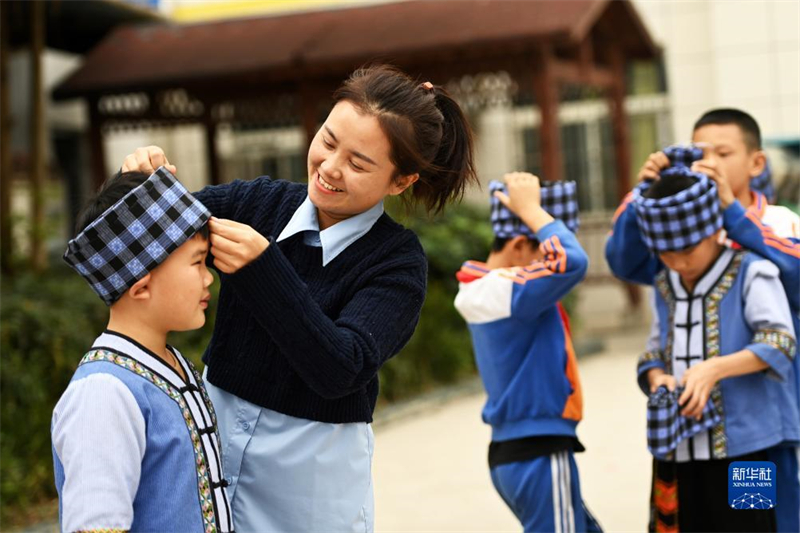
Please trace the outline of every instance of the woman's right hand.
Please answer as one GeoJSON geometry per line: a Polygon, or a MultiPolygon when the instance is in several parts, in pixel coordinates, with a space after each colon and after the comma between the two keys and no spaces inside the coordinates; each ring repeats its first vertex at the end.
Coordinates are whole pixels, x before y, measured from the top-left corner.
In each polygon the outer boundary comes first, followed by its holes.
{"type": "Polygon", "coordinates": [[[174,165],[170,164],[165,155],[163,149],[157,146],[138,147],[133,154],[129,154],[125,159],[121,168],[122,172],[136,171],[144,173],[151,174],[159,167],[164,166],[173,174],[177,174],[177,169],[174,165]]]}

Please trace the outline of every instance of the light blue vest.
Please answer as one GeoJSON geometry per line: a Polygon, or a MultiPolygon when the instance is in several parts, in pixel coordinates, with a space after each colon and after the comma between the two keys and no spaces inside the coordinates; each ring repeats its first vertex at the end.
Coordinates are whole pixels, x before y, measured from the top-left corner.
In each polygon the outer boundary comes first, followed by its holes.
{"type": "MultiPolygon", "coordinates": [[[[782,380],[769,370],[721,380],[712,390],[711,399],[716,409],[723,417],[723,421],[710,430],[713,460],[734,457],[766,449],[779,444],[796,444],[800,439],[800,416],[796,399],[796,382],[790,356],[794,356],[794,346],[779,346],[781,351],[788,350],[786,369],[787,374],[782,380]]],[[[765,333],[752,331],[745,319],[744,308],[744,284],[748,267],[763,258],[754,253],[737,251],[722,275],[703,298],[705,328],[705,359],[731,354],[747,348],[759,352],[779,349],[768,345],[772,342],[765,333]]],[[[672,352],[674,312],[676,297],[669,278],[669,269],[664,269],[656,276],[655,285],[656,307],[660,325],[660,365],[666,365],[666,373],[672,373],[670,356],[672,352]]],[[[645,373],[656,361],[647,362],[648,357],[659,357],[653,354],[646,354],[639,364],[640,386],[645,373]]]]}
{"type": "MultiPolygon", "coordinates": [[[[146,450],[142,461],[140,481],[133,505],[134,518],[131,531],[142,532],[194,532],[211,533],[232,531],[232,519],[222,476],[215,415],[198,374],[187,360],[180,358],[189,379],[189,384],[179,388],[175,386],[174,380],[166,379],[136,359],[103,349],[93,348],[82,360],[72,379],[76,381],[96,373],[110,374],[120,380],[131,392],[141,410],[146,429],[146,450]]],[[[54,449],[55,480],[60,499],[65,479],[63,466],[54,449]]]]}

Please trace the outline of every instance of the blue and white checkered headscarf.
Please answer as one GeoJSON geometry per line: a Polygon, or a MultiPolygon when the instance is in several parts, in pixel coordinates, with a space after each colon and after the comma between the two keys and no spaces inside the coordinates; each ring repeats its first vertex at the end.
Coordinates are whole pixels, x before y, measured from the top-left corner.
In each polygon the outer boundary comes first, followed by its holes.
{"type": "Polygon", "coordinates": [[[762,173],[750,180],[750,189],[764,195],[770,204],[774,204],[777,198],[771,175],[771,167],[767,159],[765,162],[765,167],[762,173]]]}
{"type": "Polygon", "coordinates": [[[633,203],[639,228],[646,245],[656,253],[679,251],[696,245],[704,239],[716,233],[723,225],[716,184],[704,174],[692,172],[686,165],[669,168],[661,172],[661,180],[677,176],[686,176],[698,180],[693,185],[671,196],[659,199],[647,198],[643,195],[652,184],[646,180],[633,190],[633,203]]]}
{"type": "Polygon", "coordinates": [[[84,278],[107,305],[113,304],[133,285],[165,260],[176,249],[192,237],[206,224],[210,217],[208,209],[188,192],[166,168],[161,167],[143,183],[132,190],[95,220],[70,242],[63,259],[84,278]]]}
{"type": "MultiPolygon", "coordinates": [[[[691,145],[675,145],[667,147],[663,151],[670,161],[672,166],[682,166],[691,167],[691,164],[695,161],[703,159],[703,151],[701,147],[691,145]]],[[[750,179],[750,189],[764,195],[769,203],[774,203],[776,200],[776,194],[772,180],[771,172],[771,168],[767,159],[763,172],[757,176],[750,179]]]]}
{"type": "MultiPolygon", "coordinates": [[[[541,181],[541,205],[544,210],[556,219],[562,220],[568,229],[574,233],[579,229],[579,208],[577,198],[577,184],[573,181],[553,181],[549,182],[541,181]]],[[[536,239],[535,233],[493,195],[497,191],[508,194],[506,186],[501,182],[494,180],[489,183],[492,228],[496,237],[506,239],[520,235],[524,235],[530,239],[536,239]]]]}
{"type": "Polygon", "coordinates": [[[693,162],[703,159],[703,152],[702,148],[695,145],[673,145],[666,148],[663,151],[670,161],[672,167],[691,167],[693,162]]]}

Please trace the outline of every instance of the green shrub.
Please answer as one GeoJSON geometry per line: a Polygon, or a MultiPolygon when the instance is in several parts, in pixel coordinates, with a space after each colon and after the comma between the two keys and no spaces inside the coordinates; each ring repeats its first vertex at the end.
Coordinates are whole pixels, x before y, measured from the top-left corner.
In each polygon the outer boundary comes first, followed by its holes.
{"type": "Polygon", "coordinates": [[[464,322],[453,307],[454,293],[438,280],[429,281],[427,296],[419,323],[413,337],[401,352],[383,366],[380,376],[381,398],[387,401],[395,401],[433,387],[438,384],[451,383],[466,375],[473,373],[475,369],[470,338],[464,322]]]}
{"type": "Polygon", "coordinates": [[[50,443],[50,418],[55,402],[66,386],[77,363],[93,339],[106,323],[105,307],[77,276],[67,274],[62,270],[47,276],[20,275],[12,280],[4,279],[2,285],[2,329],[0,333],[0,353],[2,357],[0,368],[1,413],[2,421],[0,443],[0,497],[4,522],[10,509],[21,508],[55,493],[50,443]]]}
{"type": "MultiPolygon", "coordinates": [[[[24,510],[34,503],[55,496],[50,435],[51,414],[56,402],[66,387],[80,359],[107,324],[108,312],[106,307],[81,278],[65,267],[58,266],[44,275],[21,274],[11,279],[4,278],[1,286],[0,373],[1,415],[0,439],[0,522],[4,523],[17,510],[24,510]]],[[[202,330],[171,335],[170,341],[196,363],[210,337],[216,299],[212,297],[210,320],[202,330]]]]}
{"type": "Polygon", "coordinates": [[[465,204],[448,210],[446,215],[434,221],[422,215],[397,218],[418,235],[428,258],[429,269],[427,294],[418,326],[413,337],[400,353],[383,366],[381,373],[381,400],[395,401],[442,384],[451,383],[475,372],[474,360],[468,329],[453,305],[458,286],[455,274],[466,259],[484,260],[487,255],[493,237],[489,223],[488,210],[479,209],[465,204]]]}

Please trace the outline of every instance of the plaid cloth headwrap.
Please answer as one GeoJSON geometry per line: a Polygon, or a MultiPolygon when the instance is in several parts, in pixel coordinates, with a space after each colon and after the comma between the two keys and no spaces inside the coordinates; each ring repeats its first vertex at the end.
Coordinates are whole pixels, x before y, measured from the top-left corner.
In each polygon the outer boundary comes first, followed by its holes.
{"type": "MultiPolygon", "coordinates": [[[[703,151],[701,147],[691,145],[675,145],[667,147],[663,151],[670,161],[672,166],[682,166],[691,167],[691,164],[695,161],[703,159],[703,151]]],[[[757,176],[750,179],[750,189],[764,195],[769,203],[774,203],[776,200],[776,194],[772,180],[771,172],[771,168],[767,159],[764,170],[757,176]]]]}
{"type": "MultiPolygon", "coordinates": [[[[568,229],[574,233],[579,229],[579,208],[577,198],[577,184],[573,181],[553,181],[549,182],[541,181],[541,207],[554,218],[562,220],[568,229]]],[[[530,239],[536,239],[535,233],[529,228],[512,212],[505,207],[493,194],[498,191],[508,194],[507,188],[503,183],[493,179],[489,184],[492,229],[497,238],[512,238],[518,235],[524,235],[530,239]]]]}
{"type": "Polygon", "coordinates": [[[670,392],[666,387],[662,386],[649,396],[647,407],[647,435],[648,449],[655,458],[664,459],[671,451],[675,450],[680,442],[712,427],[720,423],[722,419],[714,407],[710,399],[705,406],[700,420],[689,418],[680,414],[681,407],[677,401],[683,391],[683,387],[670,392]]]}
{"type": "Polygon", "coordinates": [[[107,305],[113,304],[133,285],[165,260],[176,249],[192,237],[206,224],[210,217],[208,209],[188,192],[167,169],[161,167],[143,183],[129,192],[70,241],[63,257],[66,262],[84,278],[107,305]]]}
{"type": "Polygon", "coordinates": [[[769,203],[774,204],[777,198],[771,175],[771,168],[768,160],[766,160],[763,172],[750,180],[750,189],[764,195],[769,203]]]}
{"type": "Polygon", "coordinates": [[[682,250],[693,246],[717,232],[723,226],[717,191],[715,183],[704,174],[692,172],[687,166],[669,167],[661,172],[661,180],[677,176],[686,176],[696,179],[696,183],[674,195],[659,199],[647,198],[643,195],[653,183],[648,181],[643,182],[633,190],[633,203],[639,228],[646,245],[656,253],[682,250]]]}
{"type": "Polygon", "coordinates": [[[673,145],[664,149],[663,153],[669,158],[672,167],[691,167],[693,162],[703,159],[703,152],[702,148],[694,145],[673,145]]]}

